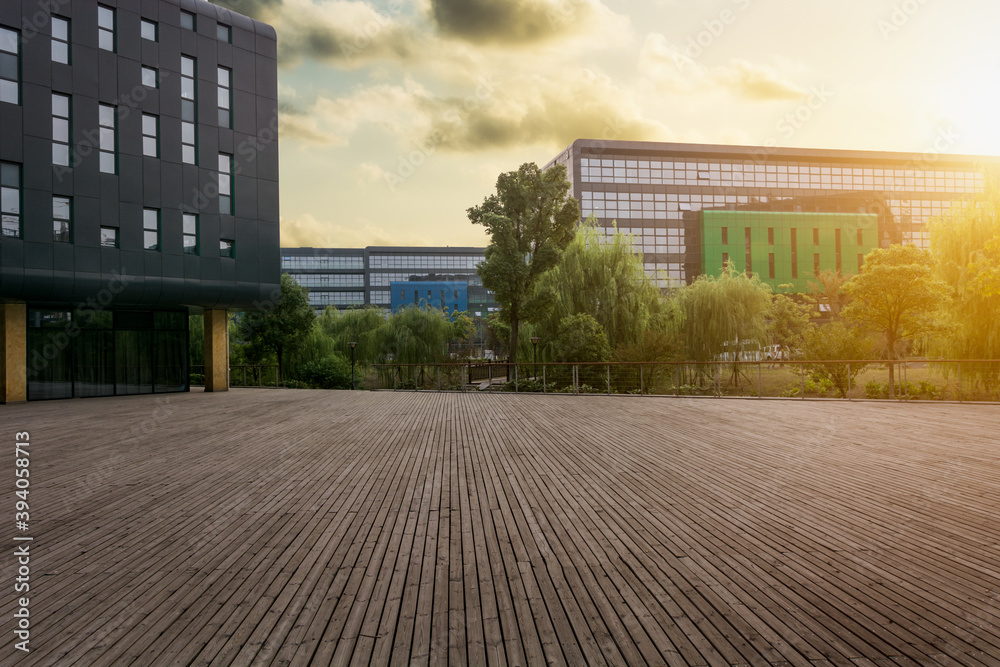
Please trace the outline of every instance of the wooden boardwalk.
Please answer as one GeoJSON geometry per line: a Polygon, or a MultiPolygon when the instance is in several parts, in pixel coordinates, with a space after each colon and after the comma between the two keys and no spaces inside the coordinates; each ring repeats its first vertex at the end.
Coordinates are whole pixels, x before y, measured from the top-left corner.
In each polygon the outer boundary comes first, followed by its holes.
{"type": "Polygon", "coordinates": [[[0,460],[8,516],[0,591],[0,665],[627,665],[1000,666],[1000,411],[990,406],[566,396],[236,390],[226,393],[96,399],[0,406],[0,423],[8,451],[0,460]],[[14,651],[13,432],[31,433],[31,654],[14,651]]]}

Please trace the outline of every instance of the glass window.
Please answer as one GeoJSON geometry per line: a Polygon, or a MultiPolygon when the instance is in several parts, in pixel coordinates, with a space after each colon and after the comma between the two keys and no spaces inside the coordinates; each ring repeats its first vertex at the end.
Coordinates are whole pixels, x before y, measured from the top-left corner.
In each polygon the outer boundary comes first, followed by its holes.
{"type": "Polygon", "coordinates": [[[221,41],[228,43],[231,43],[231,27],[220,23],[217,26],[217,38],[221,41]]]}
{"type": "Polygon", "coordinates": [[[158,117],[150,114],[142,114],[142,121],[143,149],[143,156],[154,157],[159,157],[158,132],[158,117]]]}
{"type": "Polygon", "coordinates": [[[144,249],[157,251],[160,250],[160,211],[156,209],[147,209],[143,210],[143,220],[144,240],[143,245],[144,249]]]}
{"type": "Polygon", "coordinates": [[[53,225],[54,241],[59,242],[68,243],[72,242],[71,233],[71,217],[72,207],[70,198],[53,196],[53,225]]]}
{"type": "Polygon", "coordinates": [[[199,254],[198,238],[198,216],[194,214],[183,214],[183,252],[186,254],[199,254]]]}
{"type": "Polygon", "coordinates": [[[233,192],[232,184],[233,156],[225,153],[219,153],[219,174],[218,178],[219,202],[219,210],[221,214],[234,215],[233,192]]]}
{"type": "Polygon", "coordinates": [[[158,41],[158,27],[157,23],[146,19],[141,19],[141,38],[154,42],[158,41]]]}
{"type": "Polygon", "coordinates": [[[100,49],[113,52],[116,50],[115,38],[116,18],[114,9],[102,6],[98,6],[98,17],[99,37],[98,44],[100,49]]]}
{"type": "Polygon", "coordinates": [[[100,243],[102,247],[118,248],[118,229],[113,227],[102,227],[100,229],[100,243]]]}
{"type": "Polygon", "coordinates": [[[182,10],[180,13],[180,24],[182,28],[193,31],[196,31],[196,18],[194,14],[182,10]]]}
{"type": "Polygon", "coordinates": [[[158,71],[152,67],[143,66],[141,69],[141,77],[143,86],[151,88],[158,88],[158,71]]]}
{"type": "Polygon", "coordinates": [[[69,96],[53,93],[52,98],[52,161],[54,165],[67,167],[71,166],[70,151],[71,122],[70,115],[71,102],[69,96]]]}
{"type": "Polygon", "coordinates": [[[22,234],[21,227],[21,188],[20,165],[8,163],[0,163],[0,233],[3,237],[20,238],[22,234]]]}
{"type": "Polygon", "coordinates": [[[69,20],[64,18],[53,16],[51,20],[51,55],[53,62],[65,64],[70,64],[70,24],[69,20]]]}
{"type": "Polygon", "coordinates": [[[234,258],[234,241],[226,239],[220,239],[220,257],[234,258]]]}
{"type": "Polygon", "coordinates": [[[196,70],[196,60],[187,56],[182,56],[181,61],[182,76],[181,80],[182,88],[181,112],[182,118],[181,128],[182,132],[182,162],[186,164],[197,164],[197,134],[195,122],[196,88],[195,80],[196,70]]]}
{"type": "Polygon", "coordinates": [[[218,120],[220,127],[231,128],[231,114],[232,102],[231,79],[231,70],[224,67],[218,67],[218,120]]]}
{"type": "Polygon", "coordinates": [[[100,172],[111,174],[116,174],[117,116],[115,107],[108,105],[99,105],[100,140],[100,172]]]}
{"type": "Polygon", "coordinates": [[[0,26],[0,102],[15,104],[20,104],[20,90],[19,33],[0,26]]]}

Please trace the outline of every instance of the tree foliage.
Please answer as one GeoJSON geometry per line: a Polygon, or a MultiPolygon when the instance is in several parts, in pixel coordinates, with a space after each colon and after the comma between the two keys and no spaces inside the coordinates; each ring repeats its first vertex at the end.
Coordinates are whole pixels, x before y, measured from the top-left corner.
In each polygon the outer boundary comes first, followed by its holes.
{"type": "Polygon", "coordinates": [[[805,333],[814,326],[810,320],[810,309],[784,294],[773,294],[772,299],[771,311],[767,330],[769,343],[778,346],[787,354],[803,346],[805,333]]]}
{"type": "Polygon", "coordinates": [[[602,326],[590,315],[586,313],[580,313],[563,318],[558,328],[554,343],[554,347],[557,361],[564,362],[597,362],[608,361],[610,354],[610,348],[606,334],[602,326]]]}
{"type": "MultiPolygon", "coordinates": [[[[861,328],[848,325],[841,321],[834,322],[807,330],[804,335],[803,346],[803,355],[806,360],[819,361],[861,361],[874,359],[876,352],[876,346],[872,338],[861,328]]],[[[831,381],[841,397],[846,397],[850,386],[854,386],[856,376],[868,367],[868,364],[860,363],[849,364],[841,363],[807,365],[807,369],[831,381]]]]}
{"type": "Polygon", "coordinates": [[[268,301],[263,307],[243,313],[238,321],[237,330],[238,338],[246,343],[248,359],[262,359],[269,350],[277,356],[279,378],[283,377],[285,352],[296,350],[301,347],[312,328],[316,315],[308,300],[308,289],[299,285],[289,274],[282,274],[280,284],[280,292],[276,300],[268,301]]]}
{"type": "Polygon", "coordinates": [[[645,271],[641,255],[636,254],[629,236],[617,232],[604,244],[595,222],[592,218],[579,227],[557,266],[540,277],[535,290],[535,299],[541,306],[537,319],[539,334],[548,341],[553,338],[566,317],[579,314],[588,314],[601,325],[612,348],[637,344],[647,331],[664,329],[668,320],[666,303],[659,290],[645,271]]]}
{"type": "Polygon", "coordinates": [[[767,318],[771,310],[771,288],[755,274],[751,277],[737,270],[730,261],[719,276],[701,275],[691,284],[678,290],[674,297],[682,316],[680,328],[688,358],[694,361],[713,361],[726,351],[748,347],[762,348],[767,339],[767,318]]]}
{"type": "MultiPolygon", "coordinates": [[[[897,346],[902,341],[942,331],[941,312],[949,300],[948,286],[936,276],[933,258],[928,252],[912,246],[893,245],[886,249],[874,249],[866,257],[862,270],[845,285],[845,291],[852,296],[852,301],[843,311],[844,317],[883,337],[886,356],[890,361],[897,358],[897,346]]],[[[894,365],[889,363],[890,397],[893,384],[894,365]]]]}
{"type": "Polygon", "coordinates": [[[807,301],[817,306],[818,316],[822,317],[823,312],[829,313],[830,319],[838,319],[844,306],[846,305],[847,297],[843,289],[850,277],[845,276],[838,270],[827,269],[815,274],[815,281],[807,281],[807,286],[810,291],[805,297],[807,301]]]}
{"type": "Polygon", "coordinates": [[[572,238],[572,230],[579,220],[579,204],[569,193],[570,185],[566,179],[566,168],[559,164],[543,172],[534,163],[526,163],[515,172],[502,173],[497,179],[496,193],[487,197],[481,205],[468,209],[470,222],[485,226],[491,240],[485,251],[485,259],[477,269],[485,287],[492,291],[504,317],[510,324],[510,352],[512,360],[516,362],[519,321],[531,312],[530,298],[539,277],[558,263],[563,251],[572,238]]]}

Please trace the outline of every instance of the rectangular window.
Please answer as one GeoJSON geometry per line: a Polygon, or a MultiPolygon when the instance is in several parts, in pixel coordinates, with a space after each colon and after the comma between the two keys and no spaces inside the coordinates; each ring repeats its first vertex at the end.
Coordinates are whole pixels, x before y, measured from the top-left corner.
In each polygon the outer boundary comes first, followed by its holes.
{"type": "Polygon", "coordinates": [[[183,214],[183,252],[186,254],[199,254],[198,240],[198,217],[194,214],[183,214]]]}
{"type": "Polygon", "coordinates": [[[218,184],[219,196],[219,210],[221,214],[234,215],[234,211],[232,187],[233,156],[225,153],[219,153],[219,180],[218,184]]]}
{"type": "Polygon", "coordinates": [[[768,228],[768,244],[770,245],[774,245],[774,228],[768,228]]]}
{"type": "Polygon", "coordinates": [[[721,242],[724,246],[728,244],[728,227],[721,227],[721,242]]]}
{"type": "Polygon", "coordinates": [[[158,116],[147,114],[142,114],[143,155],[150,157],[159,157],[158,128],[158,116]]]}
{"type": "Polygon", "coordinates": [[[722,264],[724,268],[728,263],[729,261],[729,254],[727,253],[723,253],[722,256],[722,264]]]}
{"type": "Polygon", "coordinates": [[[226,239],[220,239],[220,257],[234,258],[234,241],[226,239]]]}
{"type": "Polygon", "coordinates": [[[142,66],[141,71],[141,78],[143,86],[151,88],[158,88],[158,71],[154,68],[142,66]]]}
{"type": "Polygon", "coordinates": [[[863,246],[863,230],[858,228],[857,233],[857,245],[859,246],[863,246]]]}
{"type": "Polygon", "coordinates": [[[791,259],[790,257],[792,278],[797,279],[798,278],[797,255],[797,230],[793,227],[790,231],[791,259]]]}
{"type": "Polygon", "coordinates": [[[158,42],[158,27],[157,23],[146,19],[141,19],[141,38],[149,41],[158,42]]]}
{"type": "Polygon", "coordinates": [[[774,253],[769,253],[769,279],[775,279],[775,257],[774,253]]]}
{"type": "Polygon", "coordinates": [[[835,265],[838,272],[842,270],[841,252],[842,248],[841,239],[841,230],[836,228],[835,233],[835,259],[836,263],[835,265]]]}
{"type": "Polygon", "coordinates": [[[54,165],[67,167],[71,166],[70,138],[71,134],[71,100],[69,96],[52,93],[52,161],[54,165]]]}
{"type": "Polygon", "coordinates": [[[187,56],[181,56],[181,111],[182,119],[181,128],[182,150],[182,161],[186,164],[197,164],[196,103],[196,60],[187,56]]]}
{"type": "Polygon", "coordinates": [[[118,229],[113,227],[102,227],[100,229],[100,243],[102,247],[117,248],[118,246],[118,229]]]}
{"type": "Polygon", "coordinates": [[[217,25],[217,37],[219,40],[227,43],[231,43],[231,27],[227,25],[221,23],[217,25]]]}
{"type": "Polygon", "coordinates": [[[819,245],[819,229],[814,227],[813,232],[813,244],[815,245],[819,245]]]}
{"type": "Polygon", "coordinates": [[[814,257],[814,275],[818,277],[820,270],[820,254],[815,252],[814,257]]]}
{"type": "Polygon", "coordinates": [[[859,274],[862,270],[864,262],[864,255],[860,253],[857,255],[858,267],[859,274]]]}
{"type": "Polygon", "coordinates": [[[116,21],[115,10],[111,8],[98,5],[99,48],[108,51],[114,52],[116,49],[116,35],[115,37],[116,21]]]}
{"type": "Polygon", "coordinates": [[[72,230],[71,220],[72,214],[72,203],[70,198],[64,197],[53,196],[53,230],[55,242],[69,243],[73,240],[71,236],[72,230]]]}
{"type": "Polygon", "coordinates": [[[196,29],[196,18],[194,14],[183,10],[180,13],[180,26],[185,29],[195,31],[196,29]]]}
{"type": "Polygon", "coordinates": [[[751,228],[745,228],[745,251],[746,273],[748,276],[752,274],[752,266],[751,243],[751,228]]]}
{"type": "Polygon", "coordinates": [[[70,64],[70,24],[69,20],[64,18],[53,16],[51,19],[51,56],[53,62],[65,64],[70,64]]]}
{"type": "Polygon", "coordinates": [[[232,128],[231,119],[232,98],[231,81],[231,70],[224,67],[218,67],[218,120],[220,127],[228,128],[232,128]]]}
{"type": "Polygon", "coordinates": [[[19,33],[6,28],[0,27],[0,102],[15,104],[20,104],[20,72],[19,33]]]}
{"type": "Polygon", "coordinates": [[[151,250],[156,251],[160,250],[160,213],[158,209],[143,209],[143,246],[145,250],[151,250]]]}
{"type": "Polygon", "coordinates": [[[8,163],[0,163],[0,234],[4,237],[18,238],[22,237],[21,222],[21,174],[19,165],[8,163]]]}
{"type": "Polygon", "coordinates": [[[100,173],[115,174],[116,170],[117,126],[117,115],[115,107],[101,104],[99,108],[100,140],[100,173]]]}

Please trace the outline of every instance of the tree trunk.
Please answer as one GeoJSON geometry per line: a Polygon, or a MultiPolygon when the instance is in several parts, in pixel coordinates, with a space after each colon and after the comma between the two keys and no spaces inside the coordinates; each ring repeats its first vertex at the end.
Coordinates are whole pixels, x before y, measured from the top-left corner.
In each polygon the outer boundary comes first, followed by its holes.
{"type": "Polygon", "coordinates": [[[277,359],[278,363],[277,384],[280,386],[283,382],[283,375],[282,352],[283,346],[279,345],[277,347],[277,359]]]}
{"type": "Polygon", "coordinates": [[[889,361],[889,379],[888,396],[890,399],[894,398],[895,387],[894,382],[894,363],[892,363],[895,359],[895,340],[887,337],[887,358],[889,361]]]}

